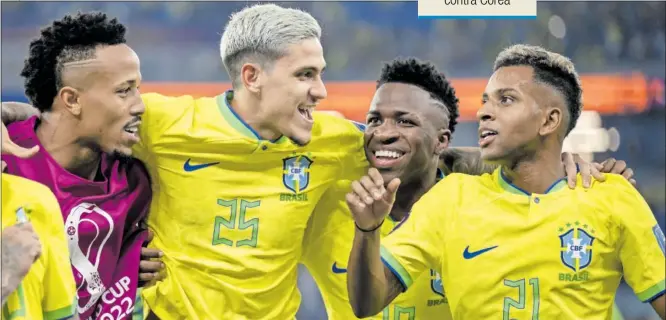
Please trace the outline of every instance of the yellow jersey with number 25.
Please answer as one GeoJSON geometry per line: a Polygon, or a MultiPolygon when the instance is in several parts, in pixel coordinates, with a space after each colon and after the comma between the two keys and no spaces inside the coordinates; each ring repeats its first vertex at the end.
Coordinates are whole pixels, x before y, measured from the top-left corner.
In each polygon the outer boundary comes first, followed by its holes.
{"type": "Polygon", "coordinates": [[[625,278],[641,301],[650,301],[664,293],[664,237],[649,207],[634,187],[620,175],[606,174],[606,182],[594,182],[590,189],[568,189],[563,179],[556,183],[547,194],[527,194],[511,184],[498,169],[492,175],[488,174],[479,177],[457,174],[447,176],[416,203],[409,218],[389,236],[384,239],[381,251],[382,259],[406,287],[410,287],[414,279],[431,268],[440,270],[454,319],[611,319],[614,297],[621,278],[625,278]]]}
{"type": "Polygon", "coordinates": [[[42,254],[33,265],[18,287],[8,298],[2,309],[2,320],[16,320],[65,319],[74,316],[76,308],[76,288],[69,260],[69,252],[60,207],[53,193],[45,186],[33,181],[24,178],[3,173],[1,177],[2,183],[2,230],[19,222],[29,221],[32,225],[40,240],[42,247],[42,254]]]}
{"type": "Polygon", "coordinates": [[[164,251],[165,279],[143,290],[144,303],[162,320],[199,319],[293,319],[301,302],[297,286],[297,264],[301,255],[303,238],[307,222],[320,199],[333,183],[355,173],[358,178],[367,167],[363,150],[361,131],[350,121],[329,115],[315,113],[312,140],[307,146],[300,146],[285,137],[272,141],[263,140],[237,116],[229,103],[232,91],[217,97],[195,99],[189,96],[167,97],[155,94],[142,95],[146,108],[140,131],[141,142],[134,147],[135,155],[146,164],[152,179],[154,193],[148,223],[155,236],[151,245],[164,251]]]}

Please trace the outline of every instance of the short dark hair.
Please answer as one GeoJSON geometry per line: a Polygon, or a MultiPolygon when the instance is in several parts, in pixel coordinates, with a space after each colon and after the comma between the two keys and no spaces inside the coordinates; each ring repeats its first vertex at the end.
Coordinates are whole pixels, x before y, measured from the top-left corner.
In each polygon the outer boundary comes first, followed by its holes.
{"type": "Polygon", "coordinates": [[[493,69],[495,71],[502,67],[517,66],[523,65],[533,67],[535,80],[550,85],[563,94],[570,114],[570,117],[566,133],[567,134],[574,128],[582,110],[582,88],[580,80],[572,62],[567,58],[561,55],[547,50],[541,47],[521,44],[517,44],[509,47],[500,52],[495,61],[493,69]]]}
{"type": "Polygon", "coordinates": [[[444,74],[438,71],[434,64],[414,58],[397,58],[392,61],[385,64],[382,69],[376,88],[380,87],[386,83],[403,83],[417,86],[429,93],[432,98],[442,103],[448,112],[449,122],[449,130],[453,134],[459,113],[459,100],[456,95],[454,89],[444,74]]]}
{"type": "Polygon", "coordinates": [[[32,41],[29,46],[29,55],[24,63],[24,67],[20,75],[25,78],[25,93],[35,107],[42,112],[50,110],[55,96],[63,85],[61,77],[62,68],[65,63],[94,58],[96,47],[100,45],[115,45],[125,43],[125,27],[114,19],[109,20],[106,14],[98,12],[90,12],[88,13],[79,13],[75,16],[67,15],[63,19],[54,21],[51,25],[42,29],[40,37],[32,41]]]}

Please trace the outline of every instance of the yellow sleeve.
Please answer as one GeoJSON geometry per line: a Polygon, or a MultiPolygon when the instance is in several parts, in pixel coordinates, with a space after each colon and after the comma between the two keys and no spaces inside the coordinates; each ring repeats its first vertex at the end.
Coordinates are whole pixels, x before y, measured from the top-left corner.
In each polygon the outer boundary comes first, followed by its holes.
{"type": "Polygon", "coordinates": [[[328,125],[338,128],[340,149],[341,153],[341,173],[338,179],[324,194],[319,201],[308,223],[303,244],[303,252],[301,262],[306,265],[316,264],[321,253],[321,249],[318,245],[324,237],[335,236],[339,228],[345,228],[344,221],[351,222],[351,213],[346,205],[345,194],[351,190],[351,182],[360,178],[367,173],[368,163],[365,156],[363,134],[366,125],[354,121],[318,113],[318,117],[328,125]]]}
{"type": "Polygon", "coordinates": [[[644,302],[649,302],[664,294],[665,285],[664,242],[664,235],[647,203],[634,187],[622,177],[613,177],[613,186],[616,193],[612,198],[616,200],[613,205],[621,221],[621,232],[618,244],[619,253],[626,281],[632,288],[639,299],[644,302]]]}
{"type": "Polygon", "coordinates": [[[158,144],[160,139],[171,123],[172,123],[186,110],[186,106],[191,105],[192,98],[190,96],[176,97],[170,97],[155,93],[143,93],[141,97],[145,106],[145,111],[143,115],[139,131],[140,142],[135,144],[132,148],[133,156],[145,163],[152,163],[155,145],[158,144]]]}
{"type": "Polygon", "coordinates": [[[50,232],[42,240],[46,268],[43,280],[44,290],[44,298],[42,307],[44,315],[44,319],[48,320],[53,319],[61,319],[71,317],[75,314],[76,302],[76,287],[69,259],[69,252],[61,214],[59,205],[54,195],[50,191],[42,196],[43,206],[45,217],[52,217],[50,224],[46,226],[50,232]]]}
{"type": "Polygon", "coordinates": [[[443,179],[429,191],[413,206],[409,216],[399,223],[391,233],[382,241],[381,252],[382,261],[396,276],[406,289],[425,271],[429,269],[440,270],[444,241],[443,233],[440,227],[444,225],[447,212],[453,212],[457,206],[447,191],[459,187],[456,185],[458,180],[454,174],[443,179]],[[433,211],[432,208],[439,208],[433,211]]]}
{"type": "Polygon", "coordinates": [[[322,255],[326,254],[326,250],[322,250],[320,244],[329,237],[333,237],[341,233],[348,226],[348,222],[352,221],[351,214],[345,202],[345,194],[351,189],[351,185],[350,181],[339,181],[324,193],[315,208],[312,215],[309,220],[307,225],[303,242],[303,251],[301,261],[308,268],[316,267],[321,260],[322,255]]]}
{"type": "Polygon", "coordinates": [[[341,179],[350,180],[356,180],[366,174],[369,166],[365,153],[364,142],[364,137],[365,125],[360,123],[348,120],[347,123],[349,133],[346,137],[344,145],[348,146],[343,163],[343,171],[341,179]]]}

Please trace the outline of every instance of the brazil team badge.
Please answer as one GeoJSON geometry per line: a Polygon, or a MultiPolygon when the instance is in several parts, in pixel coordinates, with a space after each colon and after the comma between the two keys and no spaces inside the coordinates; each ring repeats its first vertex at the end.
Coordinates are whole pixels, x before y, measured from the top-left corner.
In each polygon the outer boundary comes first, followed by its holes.
{"type": "Polygon", "coordinates": [[[445,297],[441,276],[435,271],[431,269],[430,271],[431,279],[431,287],[434,293],[443,296],[441,297],[445,297]]]}
{"type": "MultiPolygon", "coordinates": [[[[593,253],[592,248],[595,238],[595,237],[590,234],[594,231],[590,232],[586,231],[587,225],[580,226],[580,223],[576,222],[575,224],[567,224],[568,230],[559,236],[561,244],[560,254],[563,264],[575,272],[579,272],[589,266],[592,260],[593,253]]],[[[562,231],[565,229],[559,229],[562,231]]]]}
{"type": "Polygon", "coordinates": [[[286,188],[297,194],[303,191],[308,187],[310,179],[310,167],[314,161],[303,155],[299,155],[283,159],[283,183],[286,188]]]}

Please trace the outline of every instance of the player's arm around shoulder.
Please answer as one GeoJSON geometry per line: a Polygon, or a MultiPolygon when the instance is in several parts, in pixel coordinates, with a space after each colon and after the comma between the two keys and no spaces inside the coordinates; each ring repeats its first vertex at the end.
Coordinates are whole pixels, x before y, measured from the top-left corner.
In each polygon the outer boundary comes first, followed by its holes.
{"type": "Polygon", "coordinates": [[[154,152],[153,148],[159,144],[166,130],[185,114],[189,110],[193,109],[195,99],[190,96],[173,97],[155,93],[142,93],[141,98],[145,107],[144,113],[141,117],[141,123],[139,131],[140,142],[133,146],[133,156],[147,163],[147,157],[154,152]]]}
{"type": "Polygon", "coordinates": [[[365,125],[361,123],[353,121],[334,115],[321,112],[315,112],[315,119],[322,130],[326,130],[327,134],[332,135],[335,146],[331,146],[331,149],[337,151],[340,157],[341,169],[340,179],[347,180],[355,180],[366,174],[368,167],[368,163],[365,155],[364,142],[364,137],[365,125]]]}
{"type": "Polygon", "coordinates": [[[320,265],[322,258],[330,256],[332,250],[322,250],[322,245],[329,245],[335,242],[336,238],[347,236],[351,234],[346,228],[353,220],[345,201],[345,195],[349,187],[349,182],[345,181],[337,181],[324,193],[314,209],[312,214],[308,221],[303,242],[303,249],[301,261],[308,268],[315,265],[320,265]]]}
{"type": "Polygon", "coordinates": [[[471,175],[481,175],[485,173],[492,173],[498,166],[486,164],[482,161],[479,148],[465,147],[452,147],[444,150],[444,151],[440,156],[440,169],[447,175],[454,173],[465,173],[471,175]]]}
{"type": "Polygon", "coordinates": [[[663,233],[647,203],[631,183],[622,176],[615,174],[606,174],[606,181],[599,185],[608,195],[608,199],[613,203],[607,207],[612,208],[614,217],[619,222],[620,233],[617,245],[625,279],[632,288],[639,299],[644,302],[650,302],[661,318],[665,318],[666,297],[664,293],[666,288],[665,277],[666,270],[664,262],[666,241],[663,233]]]}
{"type": "Polygon", "coordinates": [[[2,123],[7,125],[12,122],[25,120],[31,117],[39,114],[39,110],[31,105],[26,103],[18,102],[2,102],[0,110],[2,111],[0,116],[2,123]]]}

